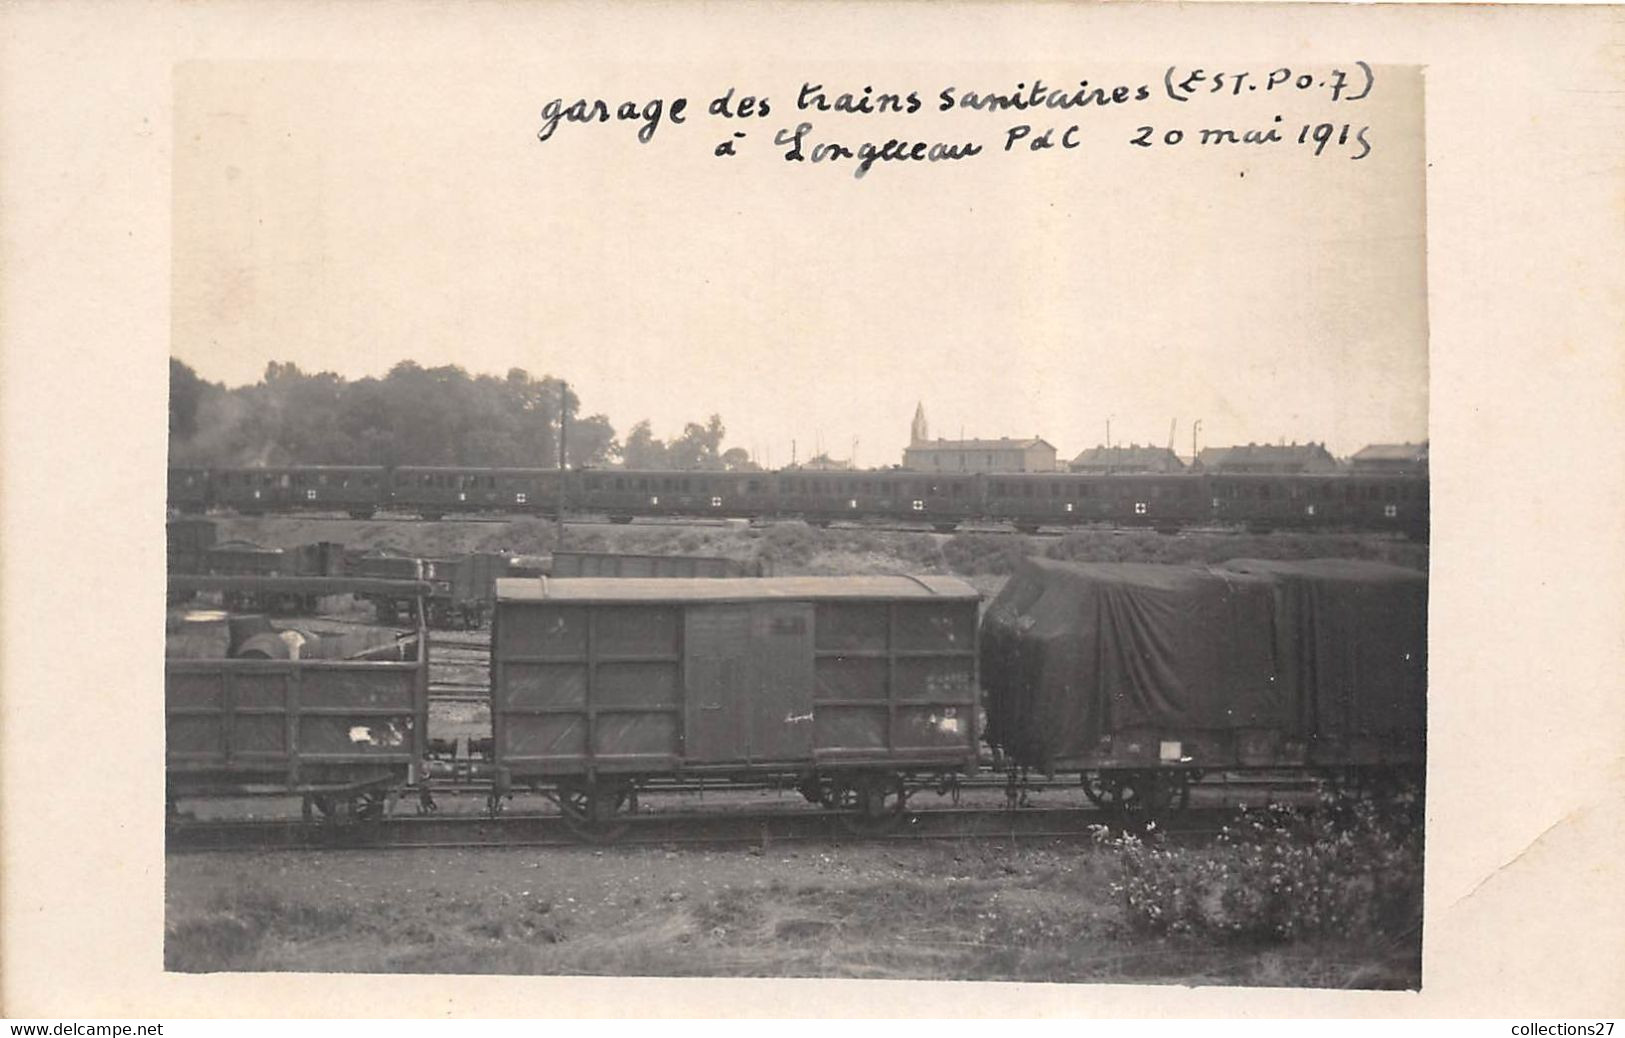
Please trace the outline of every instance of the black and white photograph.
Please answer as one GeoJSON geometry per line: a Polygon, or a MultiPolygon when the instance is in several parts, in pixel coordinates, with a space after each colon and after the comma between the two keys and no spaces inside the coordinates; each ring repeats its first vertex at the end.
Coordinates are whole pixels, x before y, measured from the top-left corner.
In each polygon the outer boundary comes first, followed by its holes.
{"type": "MultiPolygon", "coordinates": [[[[1520,933],[1558,943],[1606,873],[1563,885],[1552,872],[1599,845],[1618,768],[1598,759],[1618,706],[1598,709],[1618,606],[1536,606],[1558,595],[1556,572],[1612,580],[1617,540],[1580,525],[1600,513],[1528,461],[1546,453],[1608,455],[1591,463],[1595,492],[1625,489],[1601,416],[1619,360],[1535,291],[1510,290],[1539,248],[1519,244],[1535,213],[1473,205],[1475,175],[1457,157],[1467,112],[1462,73],[1419,11],[813,5],[312,6],[281,20],[232,6],[177,14],[152,96],[164,117],[125,116],[130,147],[162,157],[131,235],[162,236],[141,283],[140,348],[108,355],[149,389],[128,395],[129,455],[68,440],[104,481],[62,485],[122,499],[117,543],[46,530],[64,563],[140,569],[154,593],[121,595],[109,576],[90,583],[51,578],[26,615],[72,618],[78,593],[122,622],[71,621],[73,650],[95,668],[117,653],[126,727],[91,724],[129,748],[111,773],[78,771],[65,723],[12,722],[17,732],[51,732],[21,758],[36,788],[46,772],[76,774],[46,818],[97,818],[123,862],[100,880],[141,890],[140,966],[190,1014],[230,1013],[209,992],[225,990],[266,1016],[275,992],[410,981],[424,996],[402,1012],[592,1015],[645,991],[752,992],[756,1014],[842,1012],[744,982],[881,982],[872,989],[905,997],[1014,999],[1045,1014],[1465,1012],[1462,947],[1514,956],[1520,933]],[[549,985],[575,1002],[455,1003],[468,980],[549,985]],[[1415,16],[1416,46],[1378,45],[1377,20],[1415,16]],[[1566,907],[1539,914],[1523,892],[1550,888],[1566,907]],[[1546,657],[1516,640],[1551,636],[1570,648],[1546,657]],[[1548,438],[1572,420],[1594,446],[1548,438]]],[[[1578,28],[1529,16],[1530,35],[1585,53],[1578,28]]],[[[1575,990],[1605,989],[1618,944],[1572,975],[1575,990]]],[[[31,570],[8,539],[7,620],[31,570]]],[[[1553,73],[1501,65],[1509,94],[1553,73]]],[[[1509,141],[1546,132],[1537,118],[1495,126],[1509,141]]],[[[1514,971],[1478,970],[1510,1008],[1514,971]]],[[[330,1000],[309,1014],[385,1012],[330,1000]]],[[[117,324],[117,310],[87,307],[85,325],[117,324]]]]}
{"type": "Polygon", "coordinates": [[[725,78],[674,70],[632,95],[599,69],[491,78],[462,123],[429,115],[463,70],[381,85],[367,68],[203,63],[177,68],[165,698],[167,827],[165,962],[168,969],[1030,980],[1416,989],[1421,983],[1429,513],[1423,98],[1420,70],[1351,62],[1232,68],[1019,64],[979,67],[742,69],[725,78]]]}

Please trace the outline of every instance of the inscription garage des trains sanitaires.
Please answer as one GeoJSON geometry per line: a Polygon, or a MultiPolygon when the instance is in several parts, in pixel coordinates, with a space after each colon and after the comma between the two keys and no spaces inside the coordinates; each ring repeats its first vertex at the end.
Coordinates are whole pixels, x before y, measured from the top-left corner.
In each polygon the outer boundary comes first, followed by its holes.
{"type": "Polygon", "coordinates": [[[1030,157],[1052,152],[1087,154],[1104,148],[1277,151],[1296,149],[1314,157],[1366,158],[1378,144],[1380,132],[1362,117],[1361,104],[1376,87],[1376,71],[1362,60],[1350,65],[1229,69],[1166,67],[1158,77],[1136,81],[1100,81],[1080,77],[1059,83],[1036,78],[989,90],[949,84],[932,89],[880,90],[871,84],[842,89],[822,81],[803,81],[789,104],[780,96],[729,86],[701,105],[686,96],[635,99],[555,97],[542,106],[536,140],[548,144],[568,127],[632,124],[638,144],[650,145],[662,127],[703,140],[716,159],[734,158],[763,147],[796,167],[827,165],[850,170],[860,180],[878,164],[956,163],[994,155],[1030,157]],[[897,121],[933,117],[938,128],[951,118],[952,130],[936,137],[897,135],[864,139],[843,133],[849,127],[897,126],[897,121]],[[1128,122],[1103,114],[1132,111],[1128,122]]]}

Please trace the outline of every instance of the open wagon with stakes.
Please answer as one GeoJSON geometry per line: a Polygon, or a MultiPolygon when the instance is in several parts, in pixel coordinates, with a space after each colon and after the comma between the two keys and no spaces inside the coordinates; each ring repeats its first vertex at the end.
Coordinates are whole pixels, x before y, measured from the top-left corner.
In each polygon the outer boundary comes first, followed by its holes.
{"type": "MultiPolygon", "coordinates": [[[[170,807],[184,797],[302,796],[307,816],[368,818],[385,814],[400,793],[416,785],[428,746],[429,640],[420,622],[413,638],[346,658],[317,658],[317,645],[303,639],[264,635],[235,646],[222,637],[217,652],[188,652],[165,660],[166,792],[170,807]]],[[[365,593],[424,595],[428,585],[345,578],[235,578],[172,576],[171,581],[193,590],[262,595],[365,593]]],[[[207,637],[181,638],[190,651],[207,637]]]]}
{"type": "Polygon", "coordinates": [[[1423,573],[1379,563],[1345,560],[1237,561],[1214,567],[1141,564],[1072,564],[1029,558],[990,606],[981,632],[982,675],[988,702],[988,740],[1016,769],[1079,774],[1089,798],[1099,806],[1150,813],[1185,804],[1192,784],[1209,771],[1295,771],[1380,787],[1421,777],[1425,752],[1427,579],[1423,573]]]}
{"type": "Polygon", "coordinates": [[[955,578],[886,576],[731,579],[507,579],[498,582],[492,642],[493,812],[513,789],[530,788],[556,799],[568,824],[589,836],[614,836],[643,791],[696,780],[798,788],[808,799],[844,813],[860,828],[884,828],[902,815],[907,795],[925,786],[944,789],[977,766],[977,592],[955,578]]]}

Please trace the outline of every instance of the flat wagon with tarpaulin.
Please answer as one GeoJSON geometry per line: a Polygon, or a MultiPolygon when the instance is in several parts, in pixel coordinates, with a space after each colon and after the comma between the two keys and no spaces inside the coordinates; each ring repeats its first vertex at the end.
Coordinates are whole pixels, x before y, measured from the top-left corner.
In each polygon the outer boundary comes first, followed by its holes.
{"type": "Polygon", "coordinates": [[[1223,569],[1271,580],[1275,607],[1274,629],[1278,680],[1290,689],[1295,708],[1294,721],[1308,764],[1324,771],[1338,771],[1358,784],[1384,785],[1395,779],[1420,781],[1425,760],[1427,576],[1417,570],[1376,562],[1341,559],[1232,560],[1223,569]]]}
{"type": "MultiPolygon", "coordinates": [[[[294,641],[284,640],[274,654],[261,650],[252,658],[168,658],[165,663],[166,790],[171,806],[180,798],[262,795],[303,796],[307,814],[366,817],[384,813],[398,793],[414,785],[428,746],[429,640],[420,624],[402,659],[307,659],[294,641]]],[[[424,594],[427,585],[390,586],[387,582],[350,579],[176,577],[171,580],[201,591],[315,594],[359,593],[424,594]]]]}
{"type": "Polygon", "coordinates": [[[1074,564],[1029,558],[990,606],[981,633],[981,671],[987,697],[989,742],[1017,768],[1080,774],[1089,798],[1104,806],[1153,810],[1185,802],[1192,782],[1208,770],[1301,769],[1390,776],[1421,768],[1425,725],[1426,576],[1400,567],[1341,560],[1228,564],[1220,567],[1137,564],[1074,564]]]}
{"type": "Polygon", "coordinates": [[[866,826],[884,826],[900,816],[909,793],[930,783],[940,788],[977,767],[977,592],[956,578],[887,576],[712,579],[507,579],[498,582],[492,641],[493,810],[512,789],[527,786],[556,798],[567,821],[585,831],[613,832],[618,814],[635,809],[638,792],[673,781],[709,781],[788,786],[866,826]]]}

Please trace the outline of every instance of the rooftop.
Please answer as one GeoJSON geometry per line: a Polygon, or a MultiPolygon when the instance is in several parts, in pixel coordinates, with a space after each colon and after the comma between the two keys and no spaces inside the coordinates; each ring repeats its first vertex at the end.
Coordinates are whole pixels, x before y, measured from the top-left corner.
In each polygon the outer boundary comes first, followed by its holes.
{"type": "Polygon", "coordinates": [[[975,589],[959,578],[943,576],[880,576],[834,577],[801,576],[776,578],[507,578],[495,581],[498,602],[616,603],[637,602],[719,602],[777,600],[790,602],[838,599],[979,599],[975,589]]]}
{"type": "Polygon", "coordinates": [[[1002,437],[998,439],[963,439],[947,440],[939,438],[934,440],[911,444],[908,450],[996,450],[1029,449],[1041,445],[1050,449],[1056,449],[1051,444],[1039,437],[1020,439],[1002,437]]]}
{"type": "Polygon", "coordinates": [[[1417,444],[1408,443],[1396,444],[1374,444],[1366,446],[1352,456],[1353,461],[1415,461],[1426,460],[1428,456],[1428,442],[1417,444]]]}

